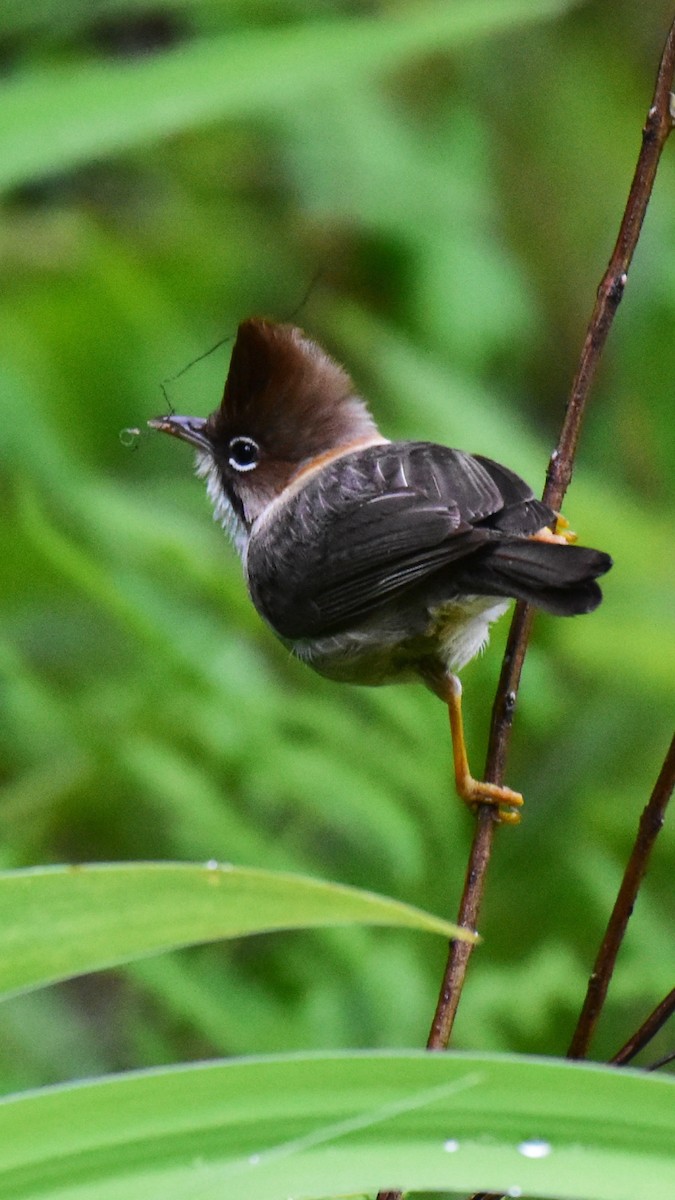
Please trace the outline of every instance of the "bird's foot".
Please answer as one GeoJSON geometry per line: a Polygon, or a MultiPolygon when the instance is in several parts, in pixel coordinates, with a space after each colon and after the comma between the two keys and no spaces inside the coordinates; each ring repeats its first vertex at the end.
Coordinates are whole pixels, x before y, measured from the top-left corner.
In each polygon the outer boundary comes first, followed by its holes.
{"type": "Polygon", "coordinates": [[[464,802],[475,812],[477,806],[481,804],[489,804],[495,806],[497,813],[497,818],[500,823],[517,824],[522,820],[519,810],[523,805],[524,801],[521,794],[503,785],[499,785],[476,780],[469,774],[461,778],[456,778],[456,784],[458,793],[464,802]]]}
{"type": "Polygon", "coordinates": [[[563,515],[557,512],[553,533],[557,536],[562,538],[565,543],[570,544],[575,544],[578,540],[578,536],[574,531],[570,529],[569,523],[563,515]]]}

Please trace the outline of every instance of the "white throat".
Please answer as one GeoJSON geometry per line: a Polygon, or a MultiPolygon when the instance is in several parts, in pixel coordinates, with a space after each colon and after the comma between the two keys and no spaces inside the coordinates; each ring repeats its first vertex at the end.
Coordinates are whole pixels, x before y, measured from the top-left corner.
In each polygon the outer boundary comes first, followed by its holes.
{"type": "Polygon", "coordinates": [[[244,523],[234,509],[223,487],[218,470],[212,456],[208,452],[198,451],[196,457],[196,475],[206,480],[207,495],[212,505],[214,518],[224,529],[240,557],[244,562],[248,545],[249,533],[244,523]]]}

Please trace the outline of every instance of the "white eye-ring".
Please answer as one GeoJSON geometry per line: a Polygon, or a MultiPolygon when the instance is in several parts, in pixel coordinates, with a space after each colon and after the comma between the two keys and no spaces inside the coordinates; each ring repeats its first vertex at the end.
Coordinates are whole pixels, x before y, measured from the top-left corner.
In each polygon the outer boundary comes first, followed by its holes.
{"type": "Polygon", "coordinates": [[[252,439],[241,435],[230,439],[228,450],[228,463],[233,469],[243,472],[251,470],[257,466],[260,455],[259,445],[252,439]]]}

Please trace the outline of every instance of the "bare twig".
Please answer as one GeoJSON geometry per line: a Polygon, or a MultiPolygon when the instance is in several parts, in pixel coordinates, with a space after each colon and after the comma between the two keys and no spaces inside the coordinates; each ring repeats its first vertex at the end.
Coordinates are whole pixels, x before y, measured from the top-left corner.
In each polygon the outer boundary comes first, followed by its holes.
{"type": "Polygon", "coordinates": [[[641,882],[645,874],[653,844],[663,824],[666,809],[675,784],[675,737],[673,737],[651,796],[642,814],[636,838],[607,928],[590,978],[584,1004],[568,1052],[569,1058],[582,1058],[586,1056],[607,992],[617,957],[641,882]]]}
{"type": "Polygon", "coordinates": [[[612,1058],[610,1062],[614,1065],[620,1066],[629,1062],[649,1043],[665,1024],[675,1010],[675,987],[646,1019],[640,1027],[612,1058]]]}
{"type": "MultiPolygon", "coordinates": [[[[572,476],[577,446],[589,391],[617,309],[623,295],[629,270],[650,197],[661,153],[675,121],[675,108],[671,91],[675,69],[675,20],[669,31],[658,70],[654,94],[643,131],[641,148],[615,247],[597,293],[557,445],[550,457],[543,500],[556,510],[560,508],[572,476]]],[[[512,620],[493,709],[484,780],[502,784],[521,673],[533,621],[532,610],[518,602],[512,620]]],[[[483,803],[478,808],[476,824],[459,911],[458,924],[476,929],[482,903],[496,824],[494,807],[483,803]]],[[[427,1048],[440,1051],[448,1046],[461,995],[472,947],[464,943],[453,942],[450,948],[427,1048]]],[[[401,1191],[380,1192],[377,1200],[401,1200],[401,1191]]],[[[471,1200],[493,1200],[485,1192],[471,1200]]],[[[604,998],[604,993],[595,1014],[596,1021],[604,998]]],[[[646,865],[649,850],[641,860],[646,865]]]]}

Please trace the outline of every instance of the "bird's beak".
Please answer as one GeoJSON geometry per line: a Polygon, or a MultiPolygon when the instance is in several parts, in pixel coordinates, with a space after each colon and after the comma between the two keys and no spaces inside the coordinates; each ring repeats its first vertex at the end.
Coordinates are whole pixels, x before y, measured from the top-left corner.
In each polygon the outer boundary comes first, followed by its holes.
{"type": "Polygon", "coordinates": [[[205,418],[174,415],[170,415],[162,417],[154,418],[147,421],[148,428],[167,433],[191,444],[203,451],[210,452],[212,448],[209,440],[204,431],[206,423],[205,418]]]}

